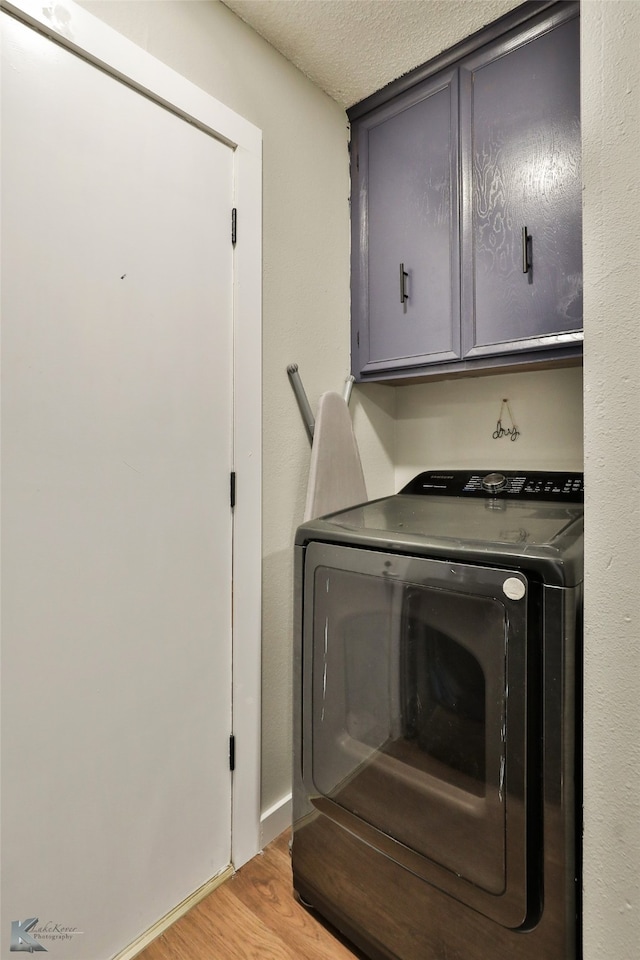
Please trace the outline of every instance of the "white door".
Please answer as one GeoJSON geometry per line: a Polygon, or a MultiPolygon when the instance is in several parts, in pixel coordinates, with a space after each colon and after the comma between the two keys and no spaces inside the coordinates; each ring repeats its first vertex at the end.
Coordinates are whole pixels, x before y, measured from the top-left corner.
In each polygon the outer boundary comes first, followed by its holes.
{"type": "Polygon", "coordinates": [[[232,463],[232,251],[230,236],[233,150],[16,20],[2,13],[2,241],[3,875],[2,958],[11,957],[10,934],[66,960],[99,960],[112,956],[230,862],[231,780],[228,757],[231,726],[231,519],[228,482],[232,463]]]}

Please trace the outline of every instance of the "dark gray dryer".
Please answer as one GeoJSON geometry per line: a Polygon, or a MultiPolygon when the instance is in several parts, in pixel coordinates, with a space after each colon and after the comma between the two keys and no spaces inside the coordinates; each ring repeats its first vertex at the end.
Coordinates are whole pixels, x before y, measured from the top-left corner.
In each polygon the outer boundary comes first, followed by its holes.
{"type": "Polygon", "coordinates": [[[296,539],[294,826],[292,852],[294,887],[301,899],[316,909],[375,960],[576,960],[580,952],[578,843],[580,799],[578,710],[583,549],[582,474],[495,473],[444,471],[421,474],[398,495],[375,501],[300,526],[296,539]]]}

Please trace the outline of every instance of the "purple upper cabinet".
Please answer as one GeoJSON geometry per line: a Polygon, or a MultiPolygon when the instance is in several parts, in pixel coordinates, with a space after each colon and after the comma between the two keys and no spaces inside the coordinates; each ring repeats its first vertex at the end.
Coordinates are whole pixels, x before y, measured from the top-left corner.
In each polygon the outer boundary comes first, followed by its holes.
{"type": "Polygon", "coordinates": [[[487,47],[460,66],[463,195],[462,218],[463,251],[462,300],[464,358],[470,358],[527,352],[574,345],[582,340],[581,179],[580,88],[579,77],[579,21],[576,17],[556,25],[553,19],[511,35],[487,47]]]}
{"type": "Polygon", "coordinates": [[[352,367],[358,381],[443,376],[580,360],[582,349],[582,311],[579,28],[579,4],[573,3],[526,3],[495,24],[348,111],[352,126],[352,367]]]}
{"type": "Polygon", "coordinates": [[[458,109],[457,70],[441,73],[371,113],[353,130],[358,191],[353,213],[353,308],[357,323],[357,373],[372,376],[416,365],[460,359],[459,254],[458,229],[458,109]]]}

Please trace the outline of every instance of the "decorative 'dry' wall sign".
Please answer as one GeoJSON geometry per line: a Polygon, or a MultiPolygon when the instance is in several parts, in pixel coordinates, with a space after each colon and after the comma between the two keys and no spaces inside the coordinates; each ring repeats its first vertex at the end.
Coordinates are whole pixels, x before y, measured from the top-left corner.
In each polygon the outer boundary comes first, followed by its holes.
{"type": "Polygon", "coordinates": [[[493,439],[500,439],[504,437],[509,437],[511,441],[515,441],[520,436],[520,432],[517,427],[513,418],[508,398],[503,397],[495,430],[492,435],[493,439]],[[509,418],[511,426],[507,427],[503,426],[503,419],[505,408],[509,418]]]}

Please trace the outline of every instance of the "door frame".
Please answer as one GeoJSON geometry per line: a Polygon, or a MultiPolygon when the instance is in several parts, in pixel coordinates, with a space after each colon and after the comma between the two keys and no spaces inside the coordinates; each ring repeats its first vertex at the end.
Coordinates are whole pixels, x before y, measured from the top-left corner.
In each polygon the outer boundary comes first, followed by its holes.
{"type": "MultiPolygon", "coordinates": [[[[35,0],[0,0],[0,6],[7,12],[233,149],[233,206],[240,211],[237,239],[233,249],[233,468],[238,478],[238,495],[233,513],[232,686],[233,732],[238,749],[232,789],[232,862],[236,869],[260,851],[261,548],[261,277],[262,131],[72,1],[60,0],[46,5],[35,0]]],[[[231,243],[231,211],[229,225],[231,243]]]]}

